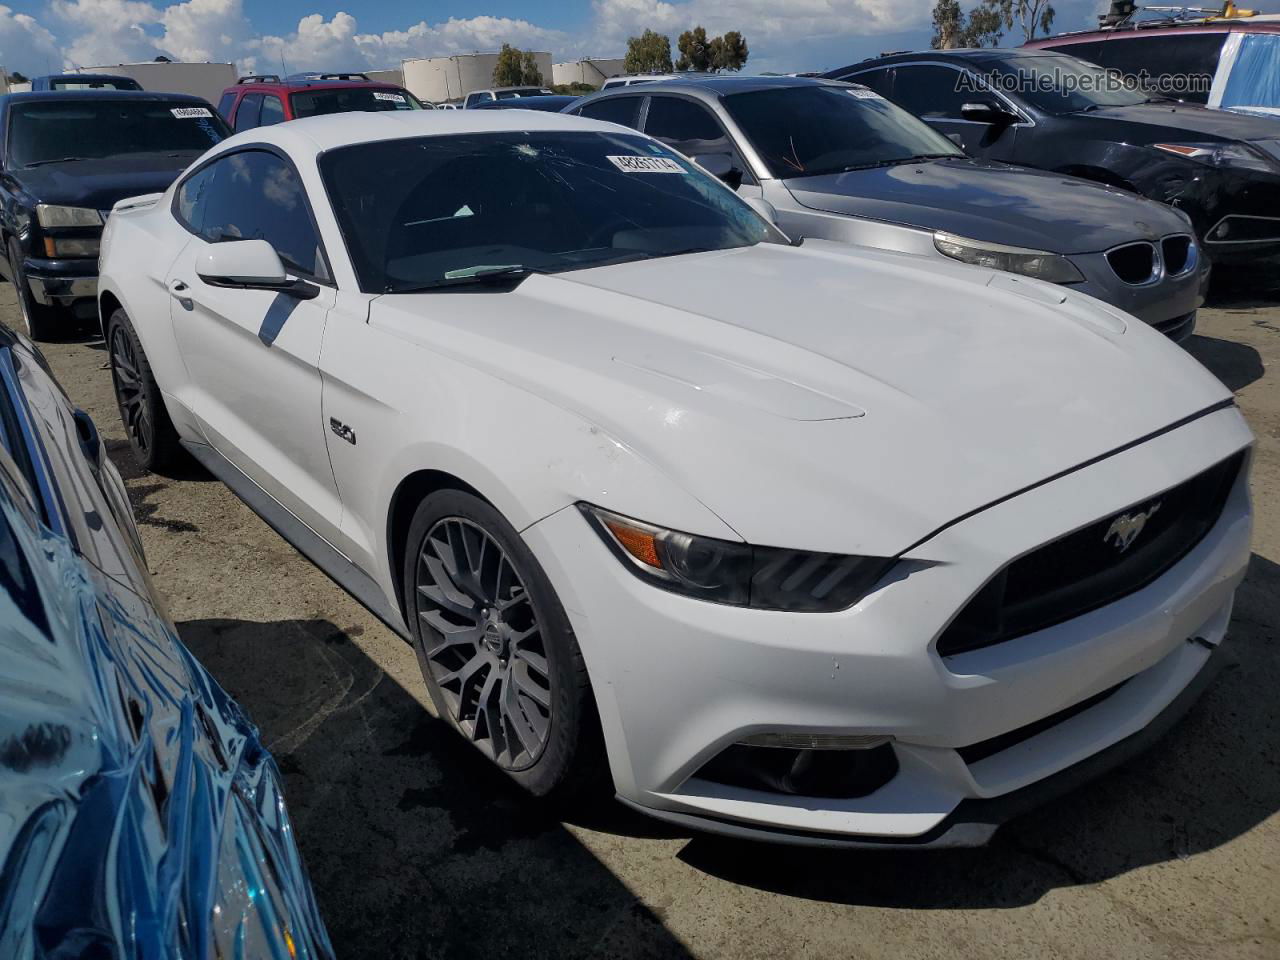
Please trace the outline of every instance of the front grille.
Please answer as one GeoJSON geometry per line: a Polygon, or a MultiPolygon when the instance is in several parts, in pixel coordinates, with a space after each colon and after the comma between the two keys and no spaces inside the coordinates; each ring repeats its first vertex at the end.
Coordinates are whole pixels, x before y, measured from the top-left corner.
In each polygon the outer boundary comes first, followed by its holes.
{"type": "Polygon", "coordinates": [[[1175,235],[1164,238],[1161,242],[1162,254],[1166,271],[1171,276],[1179,275],[1187,269],[1191,244],[1191,238],[1186,235],[1175,235]]]}
{"type": "Polygon", "coordinates": [[[1154,277],[1156,270],[1155,249],[1152,244],[1144,241],[1124,245],[1113,249],[1106,253],[1106,259],[1118,277],[1126,283],[1137,285],[1148,282],[1154,277]]]}
{"type": "Polygon", "coordinates": [[[1243,451],[1173,488],[1042,546],[1005,567],[969,602],[941,635],[936,648],[941,656],[950,656],[1010,640],[1074,618],[1141,589],[1162,575],[1199,543],[1219,518],[1245,457],[1243,451]]]}

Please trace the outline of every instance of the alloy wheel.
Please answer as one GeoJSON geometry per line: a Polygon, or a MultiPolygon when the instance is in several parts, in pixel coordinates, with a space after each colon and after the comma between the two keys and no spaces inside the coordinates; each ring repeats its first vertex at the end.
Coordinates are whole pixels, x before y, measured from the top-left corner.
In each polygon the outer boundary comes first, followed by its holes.
{"type": "Polygon", "coordinates": [[[135,349],[131,339],[123,325],[118,324],[112,327],[110,349],[111,369],[114,388],[123,423],[127,434],[140,453],[146,454],[151,448],[154,437],[154,430],[149,413],[145,388],[139,373],[135,349]]]}
{"type": "Polygon", "coordinates": [[[423,627],[423,650],[433,677],[458,728],[505,770],[520,771],[533,765],[544,751],[551,728],[553,702],[546,647],[536,611],[522,578],[508,555],[490,534],[471,520],[449,516],[434,523],[424,539],[418,558],[415,585],[416,614],[423,627]]]}

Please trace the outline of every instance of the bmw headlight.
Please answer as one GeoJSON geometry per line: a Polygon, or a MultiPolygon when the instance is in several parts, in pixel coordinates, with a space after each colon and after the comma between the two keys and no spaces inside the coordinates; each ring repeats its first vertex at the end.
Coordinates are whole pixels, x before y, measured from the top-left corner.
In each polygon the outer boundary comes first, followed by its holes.
{"type": "Polygon", "coordinates": [[[891,558],[853,556],[764,547],[692,535],[640,522],[585,503],[579,505],[584,517],[631,572],[658,587],[708,601],[757,609],[800,612],[830,612],[845,609],[860,601],[895,563],[891,558]]]}
{"type": "Polygon", "coordinates": [[[943,255],[966,263],[1023,275],[1055,283],[1070,283],[1084,281],[1083,274],[1065,257],[1051,252],[975,240],[939,231],[934,234],[934,247],[943,255]]]}
{"type": "Polygon", "coordinates": [[[37,217],[41,226],[47,228],[93,227],[102,225],[103,221],[100,213],[97,209],[45,204],[37,204],[37,217]]]}
{"type": "Polygon", "coordinates": [[[1252,170],[1263,172],[1275,172],[1276,166],[1268,157],[1244,143],[1158,143],[1153,146],[1159,150],[1216,167],[1252,170]]]}

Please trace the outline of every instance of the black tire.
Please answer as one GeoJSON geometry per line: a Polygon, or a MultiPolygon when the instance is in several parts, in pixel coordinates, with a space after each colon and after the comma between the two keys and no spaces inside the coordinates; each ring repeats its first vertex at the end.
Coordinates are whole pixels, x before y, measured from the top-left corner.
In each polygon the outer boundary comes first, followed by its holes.
{"type": "Polygon", "coordinates": [[[23,264],[24,259],[19,245],[16,239],[10,238],[8,244],[8,256],[15,292],[28,335],[32,341],[45,342],[55,339],[62,325],[60,318],[61,311],[52,306],[39,303],[32,295],[23,264]]]}
{"type": "Polygon", "coordinates": [[[124,310],[118,308],[108,319],[105,332],[106,347],[108,352],[113,386],[122,423],[135,457],[144,470],[162,473],[184,460],[185,454],[142,346],[124,310]]]}
{"type": "MultiPolygon", "coordinates": [[[[600,726],[586,666],[568,618],[541,566],[511,524],[490,504],[470,493],[452,489],[431,493],[419,505],[410,524],[402,567],[402,587],[406,614],[426,683],[439,715],[529,793],[559,806],[569,803],[606,784],[607,767],[600,726]],[[487,535],[488,564],[494,564],[492,544],[500,548],[497,582],[502,585],[501,559],[510,563],[507,594],[518,599],[506,600],[509,625],[527,627],[529,619],[516,624],[526,597],[532,631],[539,654],[545,654],[545,677],[549,682],[549,722],[536,757],[524,749],[522,762],[514,755],[522,749],[516,724],[505,714],[498,720],[499,736],[490,735],[476,705],[474,721],[465,716],[469,695],[480,701],[492,681],[500,686],[488,698],[503,703],[508,684],[522,717],[540,708],[532,699],[519,700],[525,689],[513,676],[518,666],[517,639],[510,640],[506,667],[480,631],[472,654],[466,642],[454,641],[453,654],[469,663],[488,655],[496,682],[472,670],[473,681],[461,680],[458,689],[445,690],[437,674],[447,670],[440,653],[434,660],[428,651],[443,645],[444,633],[425,621],[422,614],[450,613],[418,588],[425,581],[435,582],[425,554],[436,556],[443,537],[461,528],[487,535]],[[500,750],[504,740],[511,746],[500,750]]],[[[472,584],[480,583],[486,555],[482,549],[472,584]]],[[[481,602],[465,590],[450,597],[476,605],[481,602]]],[[[460,584],[468,571],[459,570],[455,578],[460,584]]],[[[459,618],[469,623],[471,613],[459,618]]]]}

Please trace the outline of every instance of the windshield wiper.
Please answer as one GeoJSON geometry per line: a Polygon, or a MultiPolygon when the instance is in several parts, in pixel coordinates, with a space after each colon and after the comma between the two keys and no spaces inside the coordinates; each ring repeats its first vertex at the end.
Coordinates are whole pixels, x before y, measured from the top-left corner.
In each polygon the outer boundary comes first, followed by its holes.
{"type": "Polygon", "coordinates": [[[24,169],[32,168],[49,164],[75,162],[88,160],[92,158],[77,156],[69,156],[67,157],[46,159],[34,161],[23,165],[24,169]]]}
{"type": "Polygon", "coordinates": [[[1142,104],[1176,103],[1181,102],[1173,98],[1165,97],[1151,97],[1143,100],[1142,104]]]}
{"type": "Polygon", "coordinates": [[[540,271],[521,265],[513,265],[476,270],[476,272],[461,276],[446,277],[423,284],[399,287],[392,283],[386,284],[384,294],[425,292],[439,289],[466,286],[508,287],[513,289],[529,276],[540,271]]]}
{"type": "Polygon", "coordinates": [[[1066,111],[1066,115],[1075,114],[1086,113],[1101,109],[1103,104],[1095,103],[1091,103],[1086,106],[1076,110],[1066,111]]]}

